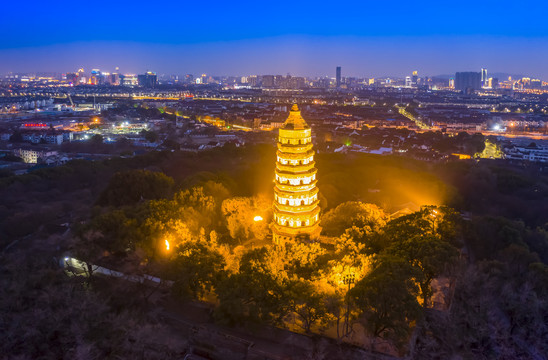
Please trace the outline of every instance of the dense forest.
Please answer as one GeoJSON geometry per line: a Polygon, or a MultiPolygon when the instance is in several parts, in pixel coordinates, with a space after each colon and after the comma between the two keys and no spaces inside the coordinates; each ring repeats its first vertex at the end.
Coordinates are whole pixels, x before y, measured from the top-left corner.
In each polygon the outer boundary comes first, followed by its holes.
{"type": "Polygon", "coordinates": [[[259,145],[240,148],[230,146],[201,153],[155,152],[132,158],[91,162],[75,161],[61,167],[40,169],[26,175],[0,178],[0,228],[3,266],[1,280],[0,333],[4,334],[0,352],[23,358],[77,357],[82,358],[126,357],[169,358],[186,350],[185,336],[175,336],[155,314],[145,310],[160,297],[169,297],[182,304],[195,299],[213,304],[212,317],[219,326],[248,328],[254,324],[267,324],[306,334],[322,334],[341,342],[359,343],[369,350],[417,358],[542,359],[548,351],[548,177],[536,166],[527,167],[489,160],[428,163],[397,156],[318,154],[317,160],[322,216],[322,241],[302,239],[273,247],[269,234],[275,154],[273,146],[259,145]],[[151,289],[135,284],[130,285],[89,272],[85,278],[61,270],[58,259],[67,253],[86,262],[133,274],[152,274],[171,282],[169,289],[151,289]]]}

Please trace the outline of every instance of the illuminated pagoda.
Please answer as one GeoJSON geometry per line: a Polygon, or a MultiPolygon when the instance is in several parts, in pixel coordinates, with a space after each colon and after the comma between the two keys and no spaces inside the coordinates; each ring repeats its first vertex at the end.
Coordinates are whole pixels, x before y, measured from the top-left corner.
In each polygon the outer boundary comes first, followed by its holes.
{"type": "Polygon", "coordinates": [[[289,116],[279,131],[277,158],[275,174],[274,200],[273,209],[274,214],[273,237],[274,243],[280,244],[288,240],[302,237],[313,239],[318,237],[320,232],[319,221],[319,213],[320,213],[316,175],[317,171],[315,167],[313,146],[311,138],[311,129],[302,117],[296,103],[291,109],[289,116]]]}

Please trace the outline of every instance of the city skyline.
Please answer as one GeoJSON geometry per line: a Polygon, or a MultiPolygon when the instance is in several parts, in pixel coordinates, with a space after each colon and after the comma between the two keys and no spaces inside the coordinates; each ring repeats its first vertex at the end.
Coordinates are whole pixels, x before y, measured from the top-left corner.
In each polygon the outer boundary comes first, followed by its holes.
{"type": "MultiPolygon", "coordinates": [[[[51,72],[66,73],[82,67],[88,70],[96,68],[111,72],[118,66],[121,73],[143,73],[148,70],[166,74],[203,73],[219,76],[236,76],[272,74],[288,74],[311,77],[335,76],[335,66],[342,66],[342,77],[404,77],[417,69],[421,76],[452,75],[459,71],[478,71],[486,67],[490,73],[501,73],[518,74],[548,80],[548,69],[544,65],[542,59],[548,56],[548,49],[544,50],[540,39],[531,39],[519,45],[523,48],[534,48],[547,52],[544,56],[522,56],[523,51],[515,51],[509,56],[503,57],[493,52],[486,54],[479,53],[475,58],[467,57],[458,62],[449,51],[460,52],[471,44],[466,41],[456,39],[450,44],[441,38],[430,38],[424,51],[432,55],[426,58],[407,52],[418,40],[410,39],[400,46],[380,44],[382,38],[363,40],[363,46],[357,46],[355,42],[339,38],[325,40],[318,38],[298,36],[296,37],[270,38],[270,44],[262,54],[254,50],[264,40],[248,40],[229,43],[179,45],[101,42],[50,45],[38,48],[0,49],[0,73],[51,72]],[[329,41],[335,51],[326,53],[321,62],[316,60],[316,51],[329,41]],[[185,57],[184,53],[194,53],[194,58],[185,57]],[[353,56],[345,56],[352,49],[353,56]],[[371,51],[372,47],[380,50],[371,51]]],[[[497,39],[498,43],[490,42],[491,49],[498,48],[502,54],[507,45],[505,40],[497,39]]],[[[485,39],[484,44],[490,43],[485,39]]]]}

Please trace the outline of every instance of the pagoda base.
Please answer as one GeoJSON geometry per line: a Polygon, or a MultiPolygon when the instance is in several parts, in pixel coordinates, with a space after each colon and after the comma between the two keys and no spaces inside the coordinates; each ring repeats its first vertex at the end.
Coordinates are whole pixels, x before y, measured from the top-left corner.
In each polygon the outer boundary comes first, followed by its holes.
{"type": "Polygon", "coordinates": [[[299,240],[304,242],[313,241],[319,238],[321,232],[321,228],[318,222],[314,225],[306,227],[294,228],[281,226],[277,224],[274,224],[273,229],[273,240],[274,244],[279,245],[283,245],[288,241],[292,241],[299,240]]]}

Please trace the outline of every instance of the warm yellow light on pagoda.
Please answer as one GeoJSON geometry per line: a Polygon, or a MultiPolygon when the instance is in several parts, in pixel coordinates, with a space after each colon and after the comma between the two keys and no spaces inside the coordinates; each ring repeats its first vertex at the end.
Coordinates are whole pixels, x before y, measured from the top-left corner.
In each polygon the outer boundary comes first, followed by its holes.
{"type": "Polygon", "coordinates": [[[312,239],[317,238],[320,232],[319,221],[319,205],[315,163],[311,129],[301,115],[298,105],[294,104],[291,108],[288,118],[279,130],[277,158],[275,174],[274,199],[273,208],[274,215],[273,241],[277,244],[302,236],[306,236],[312,239]]]}
{"type": "Polygon", "coordinates": [[[168,240],[167,239],[165,240],[166,250],[168,250],[169,252],[170,248],[170,244],[168,240]]]}
{"type": "Polygon", "coordinates": [[[253,220],[256,222],[263,221],[263,219],[260,215],[256,215],[258,216],[255,216],[253,220]]]}

